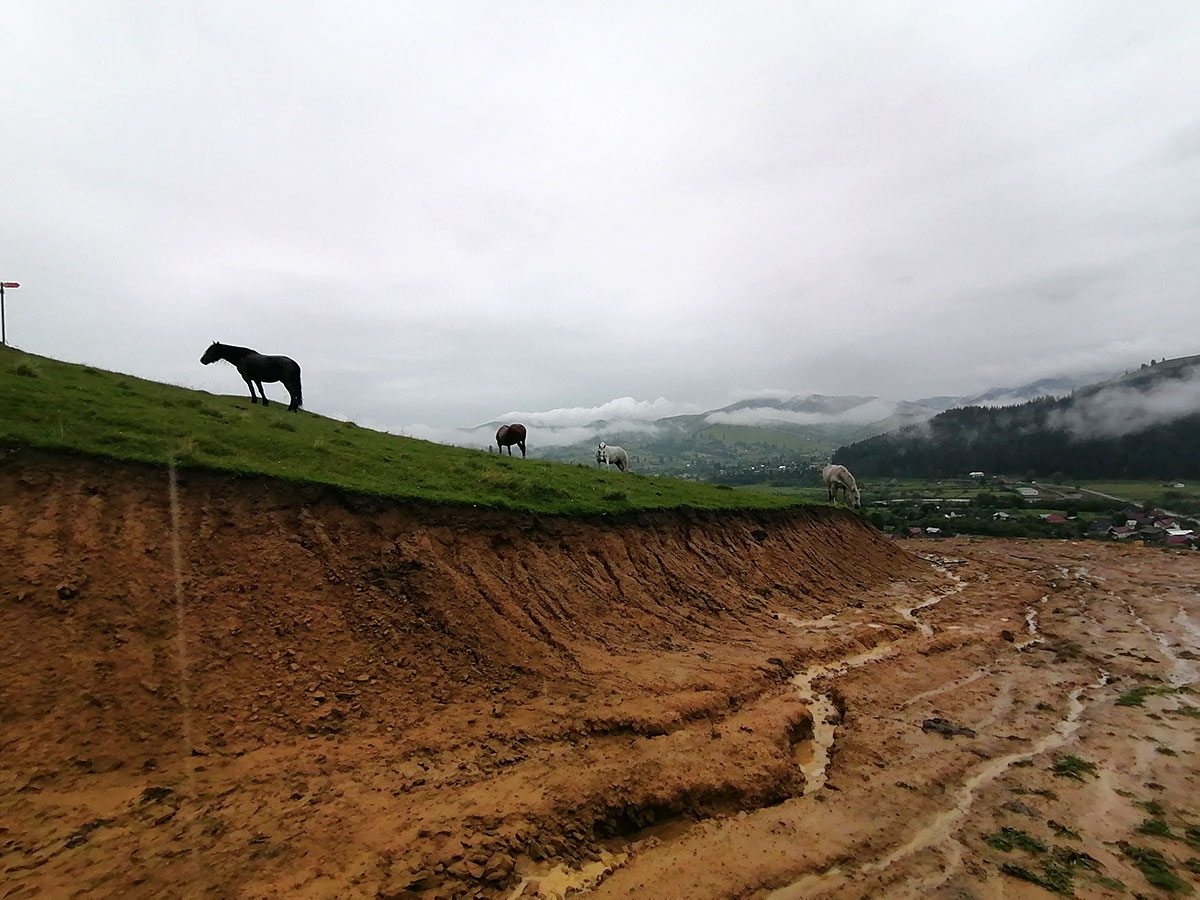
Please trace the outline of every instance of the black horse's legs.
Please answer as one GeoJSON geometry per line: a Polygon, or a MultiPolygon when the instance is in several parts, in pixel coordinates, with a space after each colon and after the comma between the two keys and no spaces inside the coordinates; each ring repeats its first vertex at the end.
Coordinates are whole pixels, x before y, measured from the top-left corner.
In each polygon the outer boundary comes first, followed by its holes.
{"type": "Polygon", "coordinates": [[[526,449],[524,440],[517,443],[521,450],[523,458],[527,457],[526,456],[526,449]]]}
{"type": "Polygon", "coordinates": [[[261,381],[256,380],[255,382],[262,400],[262,404],[265,406],[269,406],[269,402],[265,395],[265,392],[262,385],[261,381]]]}
{"type": "Polygon", "coordinates": [[[289,395],[289,401],[288,411],[296,412],[299,409],[301,393],[300,389],[299,378],[289,380],[283,380],[282,382],[289,395]]]}
{"type": "Polygon", "coordinates": [[[252,380],[248,377],[243,377],[249,389],[251,398],[251,403],[255,405],[258,401],[255,394],[254,387],[252,380]]]}

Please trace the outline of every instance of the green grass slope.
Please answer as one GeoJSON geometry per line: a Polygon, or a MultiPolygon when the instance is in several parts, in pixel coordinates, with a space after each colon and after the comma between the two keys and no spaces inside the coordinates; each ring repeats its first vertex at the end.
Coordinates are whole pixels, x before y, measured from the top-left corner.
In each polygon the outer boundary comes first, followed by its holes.
{"type": "Polygon", "coordinates": [[[248,398],[214,395],[44,358],[0,346],[0,444],[80,452],[124,460],[205,468],[234,473],[264,475],[400,499],[567,515],[582,515],[676,508],[715,509],[765,509],[798,505],[794,498],[741,492],[669,478],[652,478],[589,467],[490,454],[381,433],[307,412],[287,413],[285,404],[251,405],[248,398]]]}

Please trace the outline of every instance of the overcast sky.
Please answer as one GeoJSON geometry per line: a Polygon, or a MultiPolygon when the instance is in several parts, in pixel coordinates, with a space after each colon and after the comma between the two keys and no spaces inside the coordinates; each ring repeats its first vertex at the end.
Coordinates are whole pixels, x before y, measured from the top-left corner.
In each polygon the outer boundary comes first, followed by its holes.
{"type": "Polygon", "coordinates": [[[0,279],[23,283],[8,296],[9,341],[28,351],[230,394],[244,388],[232,367],[197,362],[210,339],[291,355],[303,365],[306,408],[388,429],[476,424],[514,412],[562,409],[582,420],[611,400],[658,415],[709,408],[762,391],[915,397],[969,392],[1064,372],[1119,368],[1145,360],[1200,352],[1200,3],[1179,2],[681,2],[281,3],[15,2],[5,3],[0,79],[0,279]]]}

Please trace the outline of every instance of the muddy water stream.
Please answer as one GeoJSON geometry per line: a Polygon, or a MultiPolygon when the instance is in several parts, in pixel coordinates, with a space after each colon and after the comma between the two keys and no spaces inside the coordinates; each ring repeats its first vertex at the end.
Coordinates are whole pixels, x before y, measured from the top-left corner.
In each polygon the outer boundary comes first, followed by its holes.
{"type": "Polygon", "coordinates": [[[568,895],[585,891],[595,886],[628,858],[628,852],[617,853],[601,851],[599,860],[587,863],[578,869],[570,869],[564,863],[538,873],[524,876],[508,896],[509,900],[524,896],[552,900],[560,900],[568,895]],[[527,893],[526,889],[532,883],[537,885],[527,893]]]}
{"type": "Polygon", "coordinates": [[[891,644],[884,644],[860,654],[818,666],[793,676],[791,683],[797,697],[809,707],[812,723],[812,738],[796,745],[795,760],[805,777],[803,795],[808,795],[824,786],[839,715],[832,698],[828,693],[818,693],[813,684],[820,678],[841,673],[885,658],[897,652],[891,644]]]}
{"type": "MultiPolygon", "coordinates": [[[[865,864],[852,873],[835,868],[819,874],[809,874],[768,894],[768,900],[801,900],[834,890],[848,883],[853,875],[874,874],[889,868],[901,860],[931,847],[955,843],[954,835],[973,803],[977,790],[993,781],[1014,764],[1059,747],[1067,741],[1079,727],[1081,716],[1086,706],[1083,697],[1084,687],[1077,687],[1070,692],[1068,714],[1051,731],[1025,750],[990,760],[963,783],[956,793],[952,806],[935,816],[933,820],[921,828],[906,842],[884,857],[865,864]]],[[[1092,687],[1099,687],[1107,683],[1107,672],[1092,687]]],[[[949,877],[953,870],[947,866],[939,883],[949,877]]]]}
{"type": "Polygon", "coordinates": [[[939,565],[934,565],[935,569],[954,582],[954,587],[935,595],[911,607],[896,607],[896,611],[908,621],[913,623],[924,636],[931,636],[934,632],[934,627],[916,618],[916,613],[934,606],[951,596],[959,593],[966,587],[966,583],[961,577],[939,565]]]}

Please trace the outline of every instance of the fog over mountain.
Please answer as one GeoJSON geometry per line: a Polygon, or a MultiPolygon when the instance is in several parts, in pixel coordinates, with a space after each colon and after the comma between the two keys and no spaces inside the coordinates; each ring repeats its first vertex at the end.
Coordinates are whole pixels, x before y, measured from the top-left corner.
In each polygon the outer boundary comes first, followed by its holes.
{"type": "MultiPolygon", "coordinates": [[[[1159,377],[1147,384],[1148,377],[1145,371],[1132,373],[1128,376],[1080,394],[1068,409],[1056,411],[1050,418],[1050,427],[1064,428],[1080,439],[1117,437],[1132,434],[1200,412],[1200,358],[1192,357],[1183,360],[1172,361],[1178,377],[1159,377]]],[[[1157,374],[1166,366],[1156,367],[1152,370],[1157,374]]],[[[1200,456],[1200,448],[1195,448],[1196,455],[1200,456]]]]}
{"type": "Polygon", "coordinates": [[[1079,389],[1062,398],[1045,397],[1013,406],[997,407],[965,406],[952,408],[919,425],[866,438],[838,448],[833,458],[867,477],[898,476],[948,477],[974,470],[996,473],[1066,473],[1079,478],[1140,478],[1197,477],[1200,468],[1200,355],[1150,363],[1119,377],[1079,389]]]}
{"type": "Polygon", "coordinates": [[[728,425],[791,430],[834,443],[863,437],[926,421],[949,407],[971,405],[1004,406],[1044,396],[1062,396],[1083,385],[1099,380],[1097,375],[1048,377],[1028,384],[996,388],[966,397],[941,396],[912,401],[853,395],[796,394],[781,390],[766,390],[716,409],[702,410],[691,404],[679,404],[660,396],[651,402],[623,396],[596,406],[559,408],[537,411],[510,410],[485,423],[463,428],[412,426],[401,431],[408,436],[465,446],[485,446],[491,444],[496,429],[502,424],[519,421],[531,429],[530,447],[535,449],[577,445],[621,435],[637,435],[651,438],[692,434],[709,426],[728,425]]]}

